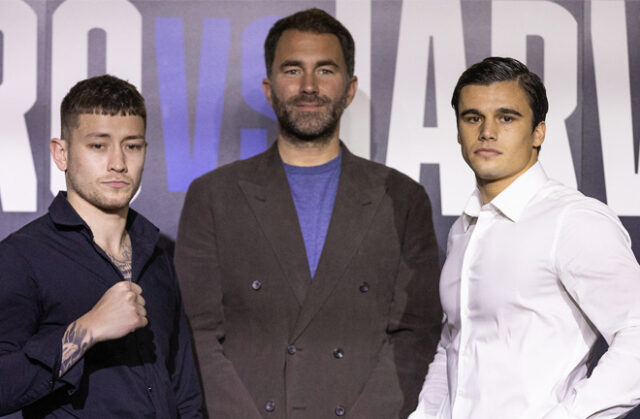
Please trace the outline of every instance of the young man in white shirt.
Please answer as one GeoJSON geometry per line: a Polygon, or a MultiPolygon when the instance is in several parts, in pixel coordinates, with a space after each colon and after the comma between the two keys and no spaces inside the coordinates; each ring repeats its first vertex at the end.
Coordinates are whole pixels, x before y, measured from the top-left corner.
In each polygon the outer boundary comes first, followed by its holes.
{"type": "Polygon", "coordinates": [[[602,203],[548,178],[538,160],[546,129],[544,121],[548,107],[544,84],[525,65],[512,58],[490,57],[472,66],[461,75],[453,94],[452,103],[456,113],[462,156],[475,173],[478,186],[449,233],[446,262],[441,275],[440,289],[445,321],[437,353],[429,368],[416,410],[409,419],[440,418],[444,419],[515,418],[523,419],[588,418],[614,418],[625,414],[640,402],[640,268],[631,250],[629,236],[612,210],[602,203]],[[610,346],[590,375],[587,370],[587,360],[600,333],[610,346]]]}

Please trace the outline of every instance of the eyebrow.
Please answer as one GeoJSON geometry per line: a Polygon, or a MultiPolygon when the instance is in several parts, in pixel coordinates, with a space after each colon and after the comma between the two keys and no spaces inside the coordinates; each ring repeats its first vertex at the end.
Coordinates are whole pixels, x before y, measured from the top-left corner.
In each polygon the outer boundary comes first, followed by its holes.
{"type": "Polygon", "coordinates": [[[464,116],[472,114],[477,115],[481,115],[481,114],[477,109],[471,108],[472,109],[467,109],[459,113],[460,116],[464,116]]]}
{"type": "MultiPolygon", "coordinates": [[[[302,62],[299,60],[284,60],[280,66],[280,68],[293,67],[302,67],[302,62]]],[[[334,61],[329,59],[325,60],[322,60],[315,63],[315,67],[330,66],[338,68],[338,64],[334,61]]]]}
{"type": "MultiPolygon", "coordinates": [[[[521,113],[516,110],[511,108],[501,107],[502,108],[498,108],[496,113],[504,114],[513,115],[521,117],[523,116],[521,113]]],[[[467,109],[461,112],[459,116],[465,116],[471,114],[478,115],[482,115],[482,113],[478,110],[474,108],[470,108],[472,109],[467,109]]]]}
{"type": "MultiPolygon", "coordinates": [[[[91,132],[84,137],[87,138],[111,138],[111,135],[107,133],[99,132],[91,132]]],[[[143,135],[131,135],[124,137],[123,140],[136,140],[138,139],[145,140],[145,136],[143,135]]]]}
{"type": "Polygon", "coordinates": [[[316,67],[329,66],[336,67],[337,69],[338,65],[338,64],[332,60],[323,60],[316,63],[316,67]]]}
{"type": "Polygon", "coordinates": [[[280,68],[290,67],[297,66],[301,66],[301,61],[297,60],[286,60],[281,63],[280,68]]]}
{"type": "Polygon", "coordinates": [[[498,109],[498,113],[513,115],[522,117],[523,115],[515,109],[502,107],[498,109]]]}

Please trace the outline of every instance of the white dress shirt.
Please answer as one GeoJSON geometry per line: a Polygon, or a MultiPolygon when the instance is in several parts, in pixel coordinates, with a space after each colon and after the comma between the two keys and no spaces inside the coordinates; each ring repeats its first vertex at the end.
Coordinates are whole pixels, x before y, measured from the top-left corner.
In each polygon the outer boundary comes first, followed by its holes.
{"type": "Polygon", "coordinates": [[[548,178],[538,162],[485,206],[477,189],[449,232],[446,261],[441,276],[440,291],[445,317],[444,327],[436,355],[430,367],[415,411],[409,419],[439,418],[467,419],[616,418],[640,403],[640,268],[630,248],[630,237],[614,213],[604,204],[548,178]],[[600,331],[610,346],[588,378],[586,361],[600,331]]]}

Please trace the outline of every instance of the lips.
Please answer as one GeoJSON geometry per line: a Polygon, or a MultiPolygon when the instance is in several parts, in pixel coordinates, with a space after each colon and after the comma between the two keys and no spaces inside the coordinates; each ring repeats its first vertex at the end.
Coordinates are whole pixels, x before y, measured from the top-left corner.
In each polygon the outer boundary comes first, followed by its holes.
{"type": "Polygon", "coordinates": [[[122,188],[126,187],[130,185],[130,182],[125,180],[106,180],[101,182],[103,184],[110,187],[115,188],[122,188]]]}
{"type": "Polygon", "coordinates": [[[503,153],[495,149],[489,148],[481,148],[474,151],[474,154],[478,155],[482,157],[493,157],[501,154],[503,153]]]}
{"type": "Polygon", "coordinates": [[[306,95],[302,94],[304,95],[299,95],[294,98],[290,101],[294,106],[301,108],[317,108],[322,106],[329,102],[329,100],[325,98],[319,96],[313,95],[306,95]]]}
{"type": "Polygon", "coordinates": [[[314,110],[321,107],[322,105],[319,103],[313,103],[304,102],[300,102],[295,104],[295,105],[297,108],[306,109],[312,109],[314,110]]]}

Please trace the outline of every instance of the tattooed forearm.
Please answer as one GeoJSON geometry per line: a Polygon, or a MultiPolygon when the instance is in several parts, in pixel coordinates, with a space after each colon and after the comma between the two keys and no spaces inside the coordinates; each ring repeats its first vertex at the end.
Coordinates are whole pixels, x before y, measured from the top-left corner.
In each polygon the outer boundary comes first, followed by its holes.
{"type": "Polygon", "coordinates": [[[82,357],[88,348],[92,346],[93,342],[93,336],[88,330],[80,325],[76,321],[69,326],[62,339],[62,356],[59,373],[59,376],[61,376],[82,357]]]}

